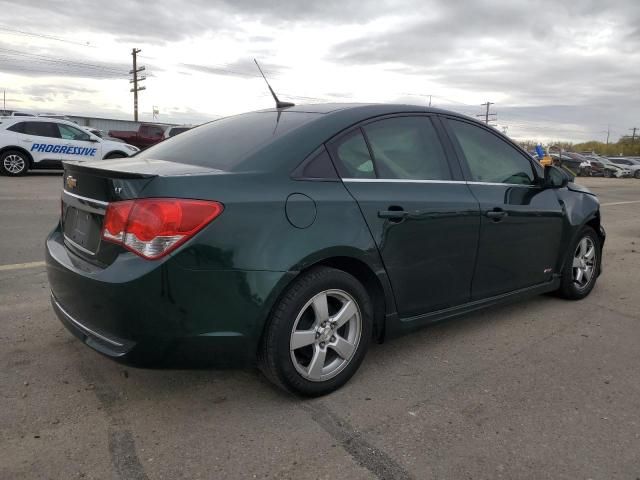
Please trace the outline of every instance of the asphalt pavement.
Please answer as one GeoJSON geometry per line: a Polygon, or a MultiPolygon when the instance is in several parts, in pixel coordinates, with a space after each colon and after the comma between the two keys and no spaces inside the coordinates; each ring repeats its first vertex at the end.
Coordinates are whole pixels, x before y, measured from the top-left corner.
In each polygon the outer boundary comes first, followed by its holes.
{"type": "Polygon", "coordinates": [[[143,370],[121,366],[90,350],[64,329],[51,310],[43,257],[43,241],[58,219],[61,175],[40,173],[17,179],[0,177],[0,479],[251,479],[255,478],[296,479],[638,479],[640,473],[640,179],[579,179],[600,196],[607,239],[604,255],[604,272],[589,298],[575,303],[547,296],[468,315],[371,348],[359,372],[343,389],[320,399],[302,400],[275,389],[254,370],[143,370]]]}

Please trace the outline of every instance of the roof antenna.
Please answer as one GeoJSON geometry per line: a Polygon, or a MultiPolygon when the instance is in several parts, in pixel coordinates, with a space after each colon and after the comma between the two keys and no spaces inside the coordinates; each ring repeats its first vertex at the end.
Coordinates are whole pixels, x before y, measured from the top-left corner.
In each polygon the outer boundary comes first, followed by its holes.
{"type": "Polygon", "coordinates": [[[279,100],[276,94],[270,85],[256,59],[254,57],[254,61],[259,70],[269,89],[276,103],[276,108],[279,109],[295,106],[295,104],[290,102],[284,102],[279,100]]]}

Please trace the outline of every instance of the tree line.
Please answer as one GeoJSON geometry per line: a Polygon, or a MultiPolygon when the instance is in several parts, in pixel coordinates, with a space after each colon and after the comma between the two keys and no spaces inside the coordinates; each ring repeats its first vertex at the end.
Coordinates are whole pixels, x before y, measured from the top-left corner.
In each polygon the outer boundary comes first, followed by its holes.
{"type": "MultiPolygon", "coordinates": [[[[547,146],[553,150],[562,149],[562,150],[578,152],[593,152],[600,155],[607,156],[640,156],[640,136],[634,139],[630,136],[624,136],[614,143],[606,143],[594,140],[580,143],[575,143],[560,141],[550,142],[547,146]]],[[[537,142],[528,140],[519,143],[528,150],[534,148],[537,142]]]]}

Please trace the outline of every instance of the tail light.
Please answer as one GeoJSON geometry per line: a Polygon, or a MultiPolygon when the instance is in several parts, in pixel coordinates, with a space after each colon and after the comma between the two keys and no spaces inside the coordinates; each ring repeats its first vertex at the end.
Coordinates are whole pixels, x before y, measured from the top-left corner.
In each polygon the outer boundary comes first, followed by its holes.
{"type": "Polygon", "coordinates": [[[220,202],[184,199],[170,199],[150,198],[109,203],[107,208],[103,225],[102,238],[107,241],[121,245],[142,257],[148,259],[156,259],[164,256],[185,242],[221,214],[224,208],[220,202]]]}

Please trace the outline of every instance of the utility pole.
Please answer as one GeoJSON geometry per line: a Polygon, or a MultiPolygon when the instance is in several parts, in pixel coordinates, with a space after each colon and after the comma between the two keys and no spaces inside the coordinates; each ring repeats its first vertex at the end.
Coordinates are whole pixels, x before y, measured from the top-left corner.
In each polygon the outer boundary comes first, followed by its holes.
{"type": "Polygon", "coordinates": [[[133,87],[129,91],[134,93],[134,121],[138,122],[138,92],[147,88],[143,86],[138,86],[138,83],[146,79],[146,77],[138,77],[138,73],[139,73],[145,70],[145,66],[137,67],[137,54],[142,51],[139,49],[133,48],[131,53],[133,61],[133,69],[129,73],[133,75],[133,77],[130,81],[130,83],[133,83],[133,87]]]}
{"type": "Polygon", "coordinates": [[[609,145],[610,131],[610,123],[608,126],[607,133],[606,143],[607,147],[609,145]]]}
{"type": "Polygon", "coordinates": [[[636,131],[640,128],[636,127],[632,127],[634,128],[628,129],[632,131],[632,145],[634,144],[636,135],[636,131]]]}
{"type": "Polygon", "coordinates": [[[432,105],[432,95],[429,95],[429,107],[433,106],[432,105]]]}
{"type": "Polygon", "coordinates": [[[487,101],[486,103],[480,105],[486,107],[486,112],[483,114],[479,114],[475,116],[480,117],[484,117],[484,120],[487,125],[489,125],[489,122],[497,120],[497,114],[495,113],[490,113],[490,106],[495,104],[496,103],[492,102],[487,101]]]}

